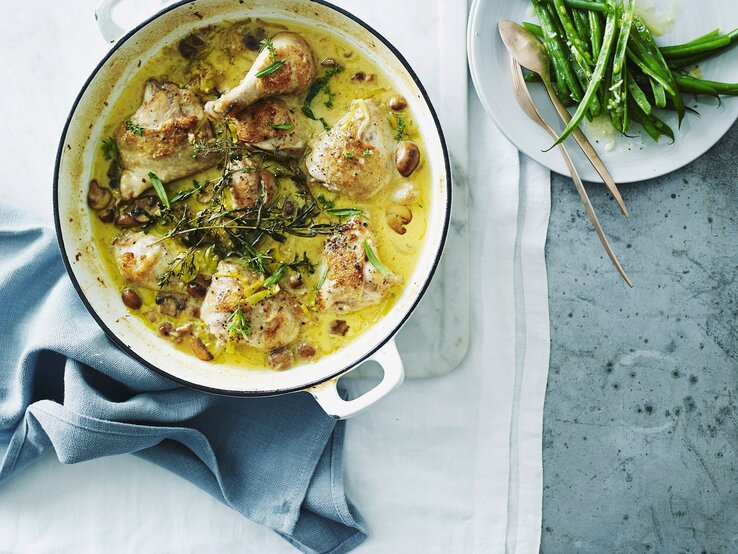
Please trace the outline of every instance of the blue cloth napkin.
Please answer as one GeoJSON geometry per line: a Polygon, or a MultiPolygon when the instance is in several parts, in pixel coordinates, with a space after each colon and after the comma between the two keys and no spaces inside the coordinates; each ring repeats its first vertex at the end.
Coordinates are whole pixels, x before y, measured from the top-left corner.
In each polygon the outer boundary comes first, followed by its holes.
{"type": "Polygon", "coordinates": [[[74,463],[112,454],[133,453],[177,473],[255,522],[270,527],[304,553],[342,553],[351,550],[366,538],[363,523],[344,494],[342,464],[343,423],[337,423],[325,414],[310,395],[301,393],[269,398],[225,398],[184,388],[159,376],[125,355],[109,341],[83,306],[65,272],[52,230],[32,221],[28,215],[0,204],[0,485],[51,449],[62,463],[74,463]]]}

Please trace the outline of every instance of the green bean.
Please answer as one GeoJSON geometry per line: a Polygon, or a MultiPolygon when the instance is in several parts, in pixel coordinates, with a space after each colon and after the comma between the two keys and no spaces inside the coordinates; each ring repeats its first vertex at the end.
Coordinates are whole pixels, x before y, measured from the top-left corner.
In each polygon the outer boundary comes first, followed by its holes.
{"type": "Polygon", "coordinates": [[[633,120],[640,124],[651,138],[657,143],[661,135],[668,136],[674,142],[674,134],[669,126],[657,117],[652,114],[646,114],[636,103],[632,102],[631,105],[631,112],[633,120]]]}
{"type": "Polygon", "coordinates": [[[589,0],[564,0],[564,2],[568,7],[580,9],[588,11],[603,12],[609,11],[608,5],[600,2],[589,0]]]}
{"type": "Polygon", "coordinates": [[[666,107],[666,96],[664,87],[658,82],[651,78],[650,81],[654,97],[654,102],[657,107],[662,108],[666,107]]]}
{"type": "Polygon", "coordinates": [[[690,56],[671,59],[670,58],[669,63],[677,67],[684,67],[696,64],[709,58],[723,53],[733,47],[738,43],[738,29],[736,29],[727,35],[730,39],[730,44],[721,48],[711,51],[704,52],[690,56]]]}
{"type": "Polygon", "coordinates": [[[626,66],[626,51],[634,16],[635,0],[624,0],[618,36],[613,61],[612,76],[608,93],[608,99],[607,108],[610,113],[614,126],[625,133],[627,125],[627,118],[625,114],[627,105],[626,66]]]}
{"type": "Polygon", "coordinates": [[[553,7],[555,8],[556,14],[563,27],[566,37],[571,45],[571,50],[576,60],[582,59],[581,65],[590,67],[593,65],[591,56],[584,42],[577,32],[571,18],[568,13],[564,0],[552,0],[553,7]]]}
{"type": "Polygon", "coordinates": [[[568,60],[561,42],[561,36],[558,31],[552,15],[541,0],[533,0],[534,9],[539,19],[543,33],[543,39],[555,71],[563,84],[569,91],[572,99],[578,102],[582,99],[582,89],[572,68],[568,60]]]}
{"type": "MultiPolygon", "coordinates": [[[[592,77],[591,72],[587,74],[581,65],[575,61],[572,64],[577,78],[583,90],[586,90],[592,77]]],[[[587,112],[587,117],[590,121],[601,113],[601,104],[595,94],[592,99],[587,112]]]]}
{"type": "Polygon", "coordinates": [[[671,97],[674,104],[677,110],[679,123],[680,125],[686,112],[683,100],[677,89],[672,73],[654,40],[644,21],[639,17],[635,17],[633,26],[636,34],[644,46],[647,51],[653,58],[658,65],[664,78],[669,86],[664,87],[671,97]]]}
{"type": "Polygon", "coordinates": [[[572,10],[572,18],[576,29],[586,46],[588,52],[591,52],[591,30],[589,26],[589,20],[585,13],[580,10],[574,9],[576,10],[572,10]]]}
{"type": "Polygon", "coordinates": [[[720,35],[720,30],[721,29],[717,28],[703,35],[685,43],[683,44],[692,44],[703,41],[703,40],[715,37],[720,35]]]}
{"type": "Polygon", "coordinates": [[[689,56],[700,53],[713,51],[720,48],[730,45],[731,41],[730,37],[726,35],[722,35],[714,38],[707,39],[703,41],[692,44],[686,44],[660,48],[662,55],[666,58],[675,58],[689,56]]]}
{"type": "Polygon", "coordinates": [[[688,93],[701,94],[738,96],[738,83],[726,83],[700,79],[690,76],[677,74],[674,78],[680,91],[688,93]]]}
{"type": "Polygon", "coordinates": [[[661,47],[663,53],[663,49],[677,48],[699,44],[721,36],[730,36],[728,35],[721,35],[719,29],[714,29],[708,33],[684,43],[674,45],[665,47],[661,47]]]}
{"type": "MultiPolygon", "coordinates": [[[[557,71],[556,64],[555,65],[552,60],[552,66],[553,78],[556,83],[557,95],[562,102],[564,98],[568,98],[568,88],[564,82],[560,71],[557,71]]],[[[520,25],[534,35],[545,44],[544,34],[543,29],[539,25],[529,22],[524,22],[520,25]]],[[[533,77],[527,78],[530,76],[536,74],[530,74],[526,75],[526,80],[529,82],[533,82],[533,77]]],[[[548,58],[551,58],[550,53],[548,58]]]]}
{"type": "Polygon", "coordinates": [[[597,59],[602,45],[602,29],[600,15],[594,11],[587,12],[591,31],[591,41],[593,59],[597,59]]]}
{"type": "Polygon", "coordinates": [[[602,49],[596,63],[593,74],[586,91],[576,111],[562,133],[559,137],[554,145],[559,144],[565,140],[582,121],[592,99],[595,95],[601,83],[605,71],[609,63],[615,40],[617,20],[616,16],[615,5],[616,0],[606,0],[611,9],[607,16],[606,24],[604,33],[602,49]]]}
{"type": "Polygon", "coordinates": [[[632,100],[640,107],[642,111],[649,115],[652,113],[652,107],[646,95],[632,75],[629,69],[626,68],[627,82],[628,91],[632,100]]]}
{"type": "Polygon", "coordinates": [[[521,26],[533,34],[540,39],[543,39],[543,31],[540,26],[533,23],[527,22],[523,22],[521,26]]]}

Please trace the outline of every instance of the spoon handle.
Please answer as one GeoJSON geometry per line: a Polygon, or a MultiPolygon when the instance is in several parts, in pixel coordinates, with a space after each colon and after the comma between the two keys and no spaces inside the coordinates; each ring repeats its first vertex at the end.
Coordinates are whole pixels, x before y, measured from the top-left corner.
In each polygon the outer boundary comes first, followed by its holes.
{"type": "MultiPolygon", "coordinates": [[[[588,196],[583,183],[564,144],[560,143],[558,147],[570,173],[576,189],[599,239],[605,251],[618,272],[629,287],[633,287],[633,283],[619,261],[596,215],[594,208],[588,196]]],[[[516,61],[511,58],[513,78],[513,87],[516,98],[527,115],[544,129],[556,140],[558,136],[552,127],[544,120],[533,103],[524,80],[522,69],[516,61]]]]}
{"type": "MultiPolygon", "coordinates": [[[[623,214],[628,218],[629,212],[625,203],[617,186],[603,162],[589,141],[581,130],[577,128],[573,131],[573,136],[592,165],[601,177],[615,199],[623,214]]],[[[568,124],[571,118],[569,113],[559,99],[552,87],[550,80],[543,79],[544,85],[550,99],[564,123],[568,124]]]]}
{"type": "MultiPolygon", "coordinates": [[[[587,214],[604,249],[618,272],[630,288],[633,287],[632,281],[627,274],[618,259],[597,217],[582,181],[574,165],[568,152],[563,144],[558,144],[565,162],[573,180],[577,191],[583,204],[584,204],[587,214]]],[[[555,139],[556,135],[549,126],[552,135],[555,139]]]]}

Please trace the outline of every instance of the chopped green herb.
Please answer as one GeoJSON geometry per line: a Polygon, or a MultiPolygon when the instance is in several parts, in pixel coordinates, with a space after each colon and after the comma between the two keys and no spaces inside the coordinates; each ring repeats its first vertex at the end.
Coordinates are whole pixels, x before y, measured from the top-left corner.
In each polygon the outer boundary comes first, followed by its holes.
{"type": "Polygon", "coordinates": [[[335,201],[327,198],[322,194],[320,194],[317,198],[318,203],[320,204],[323,209],[330,209],[334,207],[335,203],[335,201]]]}
{"type": "Polygon", "coordinates": [[[363,247],[367,258],[371,265],[375,267],[380,273],[384,274],[388,274],[389,270],[380,262],[373,250],[371,246],[366,239],[363,242],[363,247]]]}
{"type": "Polygon", "coordinates": [[[269,57],[272,62],[256,73],[256,78],[262,78],[274,73],[286,63],[286,60],[282,59],[277,56],[275,48],[271,39],[265,38],[260,41],[260,44],[269,51],[270,56],[269,57]]]}
{"type": "Polygon", "coordinates": [[[148,176],[157,195],[162,203],[167,209],[170,208],[170,202],[163,184],[156,174],[149,172],[148,176]]]}
{"type": "Polygon", "coordinates": [[[398,141],[402,141],[406,134],[406,122],[404,116],[396,115],[397,127],[395,135],[395,139],[398,141]]]}
{"type": "Polygon", "coordinates": [[[326,214],[338,217],[349,217],[358,216],[363,214],[362,210],[357,208],[330,208],[325,210],[326,214]]]}
{"type": "Polygon", "coordinates": [[[302,106],[302,111],[305,116],[313,120],[320,121],[326,131],[330,131],[330,127],[323,117],[320,118],[316,117],[311,107],[311,103],[318,94],[322,91],[328,98],[325,103],[326,107],[332,107],[333,103],[334,95],[330,89],[329,84],[330,79],[337,74],[343,71],[344,67],[340,65],[329,69],[320,77],[315,80],[308,92],[302,106]]]}
{"type": "Polygon", "coordinates": [[[274,129],[281,130],[287,130],[292,129],[293,125],[289,123],[281,123],[279,124],[273,124],[269,125],[274,129]]]}
{"type": "Polygon", "coordinates": [[[270,54],[270,59],[274,60],[278,59],[275,48],[271,39],[269,38],[265,38],[260,40],[259,44],[264,48],[268,50],[270,54]]]}
{"type": "Polygon", "coordinates": [[[103,153],[105,159],[113,162],[119,171],[122,167],[122,165],[119,151],[115,139],[112,137],[108,137],[102,141],[102,145],[101,146],[103,153]]]}
{"type": "Polygon", "coordinates": [[[284,65],[285,61],[280,59],[270,64],[262,69],[254,75],[258,78],[262,78],[266,76],[270,75],[276,72],[280,68],[284,65]]]}
{"type": "Polygon", "coordinates": [[[349,151],[344,153],[343,156],[346,159],[352,159],[355,157],[354,153],[349,151]]]}
{"type": "Polygon", "coordinates": [[[128,119],[123,122],[127,129],[131,131],[135,134],[139,136],[143,136],[144,134],[144,129],[130,120],[129,121],[128,119]]]}
{"type": "Polygon", "coordinates": [[[255,271],[262,274],[266,274],[266,262],[271,260],[272,258],[268,253],[264,253],[257,250],[247,242],[244,242],[243,246],[247,255],[242,257],[245,264],[255,271]]]}
{"type": "Polygon", "coordinates": [[[264,281],[263,286],[265,289],[269,289],[278,283],[284,275],[289,266],[285,264],[281,264],[275,272],[273,273],[264,281]]]}
{"type": "Polygon", "coordinates": [[[365,158],[372,155],[373,153],[374,152],[370,149],[366,149],[361,153],[361,157],[363,157],[365,158]]]}
{"type": "Polygon", "coordinates": [[[207,180],[201,184],[196,180],[193,180],[193,188],[184,190],[177,192],[169,198],[170,205],[175,203],[186,199],[203,189],[208,183],[207,180]]]}
{"type": "Polygon", "coordinates": [[[245,339],[247,339],[249,334],[251,334],[252,330],[240,306],[236,311],[231,314],[227,321],[229,325],[228,329],[229,333],[234,335],[239,334],[245,339]]]}
{"type": "Polygon", "coordinates": [[[326,266],[321,273],[317,282],[315,286],[315,290],[319,290],[323,285],[327,277],[328,272],[328,268],[326,266]]]}

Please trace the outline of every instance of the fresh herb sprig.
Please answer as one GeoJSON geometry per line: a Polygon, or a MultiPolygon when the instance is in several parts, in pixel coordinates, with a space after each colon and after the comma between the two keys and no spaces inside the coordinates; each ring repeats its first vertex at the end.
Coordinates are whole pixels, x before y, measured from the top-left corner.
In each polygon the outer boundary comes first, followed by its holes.
{"type": "Polygon", "coordinates": [[[258,78],[262,78],[274,73],[282,67],[287,61],[278,57],[272,41],[270,38],[265,38],[260,41],[261,46],[268,50],[271,63],[257,72],[255,76],[258,78]]]}
{"type": "Polygon", "coordinates": [[[138,136],[144,136],[144,128],[138,125],[129,119],[127,119],[122,122],[126,127],[129,130],[138,136]]]}
{"type": "Polygon", "coordinates": [[[315,115],[311,106],[312,102],[319,93],[323,92],[328,97],[324,105],[329,108],[333,106],[333,101],[335,97],[334,93],[330,89],[329,83],[332,78],[344,70],[343,66],[338,65],[328,69],[322,76],[317,78],[313,83],[308,92],[302,106],[302,113],[308,118],[316,121],[320,121],[326,131],[330,131],[330,126],[324,118],[315,115]]]}
{"type": "Polygon", "coordinates": [[[148,176],[154,189],[162,204],[168,209],[172,207],[163,183],[155,173],[149,171],[148,176]]]}
{"type": "Polygon", "coordinates": [[[388,274],[389,270],[380,262],[374,251],[368,241],[365,239],[363,242],[363,247],[368,261],[382,274],[388,274]]]}
{"type": "Polygon", "coordinates": [[[120,154],[115,140],[112,136],[103,140],[101,146],[102,151],[105,159],[112,162],[116,167],[119,172],[122,168],[122,164],[120,154]]]}
{"type": "Polygon", "coordinates": [[[400,141],[404,140],[407,134],[406,129],[406,122],[405,117],[400,115],[396,115],[396,120],[397,126],[395,136],[395,140],[399,142],[400,141]]]}
{"type": "Polygon", "coordinates": [[[248,337],[252,332],[251,327],[244,314],[240,306],[229,317],[227,321],[228,325],[228,332],[232,335],[241,335],[244,339],[248,339],[248,337]]]}

